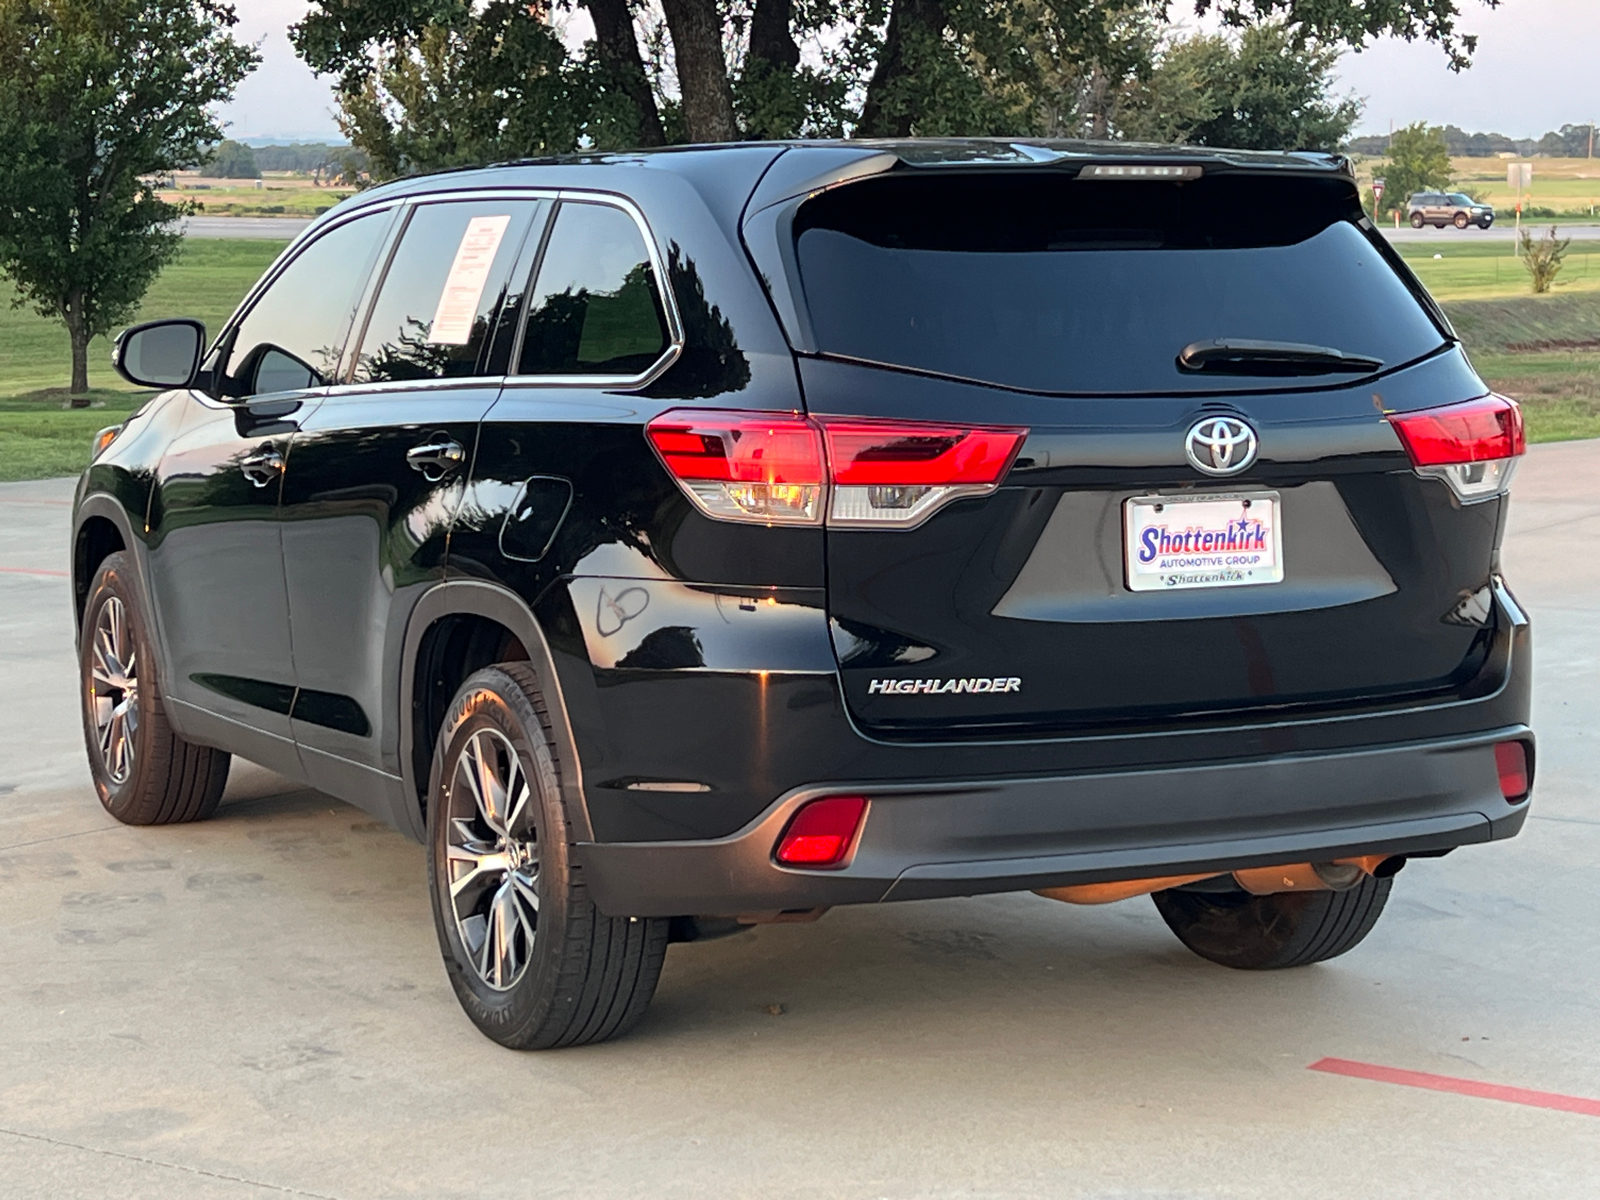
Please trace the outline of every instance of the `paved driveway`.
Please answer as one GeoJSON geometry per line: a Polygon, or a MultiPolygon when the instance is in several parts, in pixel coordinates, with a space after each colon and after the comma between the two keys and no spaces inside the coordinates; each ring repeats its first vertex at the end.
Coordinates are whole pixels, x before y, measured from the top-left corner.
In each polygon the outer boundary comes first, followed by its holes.
{"type": "Polygon", "coordinates": [[[0,1195],[35,1197],[925,1197],[1589,1197],[1600,1178],[1600,1117],[1307,1070],[1324,1057],[1580,1097],[1600,1097],[1600,687],[1600,441],[1535,448],[1518,477],[1506,571],[1537,620],[1540,774],[1533,819],[1519,840],[1408,866],[1377,932],[1346,959],[1296,972],[1252,976],[1208,965],[1180,948],[1145,899],[1081,910],[1027,895],[839,910],[812,926],[778,926],[670,953],[655,1008],[635,1035],[612,1045],[539,1055],[516,1055],[484,1041],[459,1014],[438,959],[423,886],[421,848],[345,806],[250,767],[238,769],[218,818],[200,826],[135,831],[103,816],[80,765],[64,551],[69,486],[57,483],[0,486],[0,1195]]]}

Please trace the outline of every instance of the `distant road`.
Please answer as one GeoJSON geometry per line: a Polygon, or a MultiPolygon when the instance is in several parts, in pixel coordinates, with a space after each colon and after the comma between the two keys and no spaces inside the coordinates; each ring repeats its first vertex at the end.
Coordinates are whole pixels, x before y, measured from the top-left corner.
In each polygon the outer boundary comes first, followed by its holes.
{"type": "Polygon", "coordinates": [[[289,217],[218,217],[196,216],[182,220],[182,229],[185,236],[195,238],[233,239],[290,240],[312,223],[309,219],[289,217]]]}
{"type": "MultiPolygon", "coordinates": [[[[1398,229],[1385,226],[1379,226],[1391,242],[1435,242],[1442,248],[1481,241],[1515,241],[1516,231],[1514,224],[1507,222],[1497,224],[1487,231],[1473,227],[1466,230],[1432,228],[1414,229],[1406,225],[1398,229]]],[[[1557,222],[1559,236],[1577,241],[1600,240],[1600,224],[1566,225],[1557,222]]],[[[1525,222],[1536,238],[1549,228],[1551,222],[1534,220],[1525,222]]]]}

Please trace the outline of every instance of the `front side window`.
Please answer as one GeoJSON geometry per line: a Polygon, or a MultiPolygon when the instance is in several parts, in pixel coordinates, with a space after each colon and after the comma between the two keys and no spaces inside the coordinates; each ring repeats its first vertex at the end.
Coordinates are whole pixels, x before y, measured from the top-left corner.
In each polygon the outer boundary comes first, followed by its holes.
{"type": "Polygon", "coordinates": [[[562,202],[532,292],[519,363],[520,375],[636,376],[648,370],[663,354],[670,340],[654,269],[640,228],[629,214],[613,205],[585,202],[562,202]]]}
{"type": "Polygon", "coordinates": [[[474,376],[509,273],[538,200],[493,201],[421,204],[411,214],[399,244],[390,261],[368,319],[354,373],[357,384],[474,376]]]}
{"type": "Polygon", "coordinates": [[[388,212],[366,215],[331,229],[302,250],[256,301],[219,355],[218,391],[224,396],[241,397],[316,388],[330,383],[337,367],[351,318],[373,257],[388,226],[388,212]]]}

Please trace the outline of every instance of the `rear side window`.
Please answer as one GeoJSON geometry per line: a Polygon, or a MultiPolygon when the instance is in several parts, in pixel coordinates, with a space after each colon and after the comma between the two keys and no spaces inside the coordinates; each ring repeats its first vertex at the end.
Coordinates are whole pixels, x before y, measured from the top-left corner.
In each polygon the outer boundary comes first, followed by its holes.
{"type": "Polygon", "coordinates": [[[239,397],[321,387],[330,382],[337,367],[355,305],[380,241],[389,225],[388,212],[361,217],[333,228],[303,249],[257,300],[236,329],[224,360],[218,390],[223,395],[239,397]]]}
{"type": "Polygon", "coordinates": [[[992,174],[940,178],[891,176],[836,188],[800,207],[795,224],[801,280],[818,348],[827,353],[1034,391],[1064,393],[1171,393],[1284,387],[1284,380],[1194,374],[1178,368],[1177,355],[1194,342],[1225,338],[1327,346],[1397,367],[1439,348],[1445,336],[1377,249],[1352,222],[1361,216],[1353,187],[1338,180],[1218,174],[1184,182],[1082,180],[1037,174],[1011,177],[992,174]]]}
{"type": "Polygon", "coordinates": [[[478,373],[479,361],[511,267],[538,200],[428,203],[415,208],[389,263],[369,316],[355,368],[354,382],[365,383],[471,376],[478,373]]]}
{"type": "Polygon", "coordinates": [[[658,284],[642,232],[630,214],[613,205],[585,202],[561,203],[533,286],[519,362],[520,375],[637,376],[652,367],[670,342],[658,284]]]}

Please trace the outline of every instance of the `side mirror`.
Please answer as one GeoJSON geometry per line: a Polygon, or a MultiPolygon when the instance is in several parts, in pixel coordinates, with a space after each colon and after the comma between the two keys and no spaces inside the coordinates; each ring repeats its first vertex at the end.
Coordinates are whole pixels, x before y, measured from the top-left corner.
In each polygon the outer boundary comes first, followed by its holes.
{"type": "Polygon", "coordinates": [[[206,327],[196,319],[181,318],[149,322],[129,328],[118,336],[113,349],[113,366],[122,377],[137,386],[164,389],[187,387],[195,380],[206,342],[206,327]]]}

